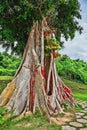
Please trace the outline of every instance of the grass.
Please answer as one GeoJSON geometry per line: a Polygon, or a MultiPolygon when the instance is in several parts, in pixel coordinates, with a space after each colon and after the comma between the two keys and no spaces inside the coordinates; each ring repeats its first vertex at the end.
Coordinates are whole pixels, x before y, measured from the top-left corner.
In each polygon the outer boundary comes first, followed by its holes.
{"type": "Polygon", "coordinates": [[[5,81],[12,80],[13,76],[0,76],[0,81],[4,81],[3,80],[5,81]]]}
{"type": "Polygon", "coordinates": [[[77,100],[78,99],[86,101],[87,99],[87,92],[83,93],[74,93],[74,96],[77,100]]]}
{"type": "Polygon", "coordinates": [[[0,130],[61,130],[61,126],[59,126],[53,123],[50,124],[44,117],[45,116],[41,116],[41,115],[38,111],[33,115],[31,115],[27,117],[20,120],[13,122],[15,121],[11,121],[14,119],[10,119],[3,124],[0,128],[0,130]]]}
{"type": "Polygon", "coordinates": [[[10,76],[0,76],[0,94],[2,91],[12,79],[14,77],[10,76]]]}
{"type": "Polygon", "coordinates": [[[76,99],[85,100],[87,100],[87,85],[84,84],[80,82],[78,82],[71,80],[66,79],[62,77],[61,77],[65,84],[72,90],[73,94],[74,95],[76,99]]]}
{"type": "Polygon", "coordinates": [[[2,91],[13,78],[13,76],[0,76],[0,94],[2,91]]]}

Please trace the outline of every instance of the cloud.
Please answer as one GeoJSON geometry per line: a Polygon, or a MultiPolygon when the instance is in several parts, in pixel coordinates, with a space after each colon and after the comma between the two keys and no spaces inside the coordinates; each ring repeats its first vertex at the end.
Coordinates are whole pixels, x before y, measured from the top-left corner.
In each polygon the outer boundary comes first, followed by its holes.
{"type": "Polygon", "coordinates": [[[3,52],[4,51],[4,47],[3,49],[1,44],[0,47],[0,52],[3,52]]]}
{"type": "Polygon", "coordinates": [[[65,54],[69,56],[74,59],[78,59],[78,58],[82,60],[87,61],[87,21],[86,23],[87,19],[87,1],[86,0],[82,1],[84,0],[80,0],[82,12],[81,11],[82,19],[83,20],[79,20],[80,25],[82,26],[84,30],[83,29],[83,33],[81,35],[78,33],[77,32],[75,37],[71,42],[70,38],[66,43],[66,40],[64,44],[65,48],[63,48],[60,52],[61,54],[65,54]]]}

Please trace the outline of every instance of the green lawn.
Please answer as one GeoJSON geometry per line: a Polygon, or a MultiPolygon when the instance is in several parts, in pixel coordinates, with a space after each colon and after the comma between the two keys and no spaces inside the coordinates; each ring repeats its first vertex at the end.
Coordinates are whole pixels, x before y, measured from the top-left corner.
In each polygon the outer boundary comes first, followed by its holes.
{"type": "Polygon", "coordinates": [[[0,81],[4,80],[5,81],[12,80],[13,76],[0,76],[0,81]]]}
{"type": "Polygon", "coordinates": [[[85,93],[74,93],[74,97],[77,99],[78,99],[82,100],[87,101],[87,92],[83,92],[85,93]]]}
{"type": "Polygon", "coordinates": [[[71,80],[66,79],[62,77],[62,79],[67,86],[71,89],[75,97],[75,98],[83,100],[87,100],[87,85],[83,84],[83,83],[71,80]]]}

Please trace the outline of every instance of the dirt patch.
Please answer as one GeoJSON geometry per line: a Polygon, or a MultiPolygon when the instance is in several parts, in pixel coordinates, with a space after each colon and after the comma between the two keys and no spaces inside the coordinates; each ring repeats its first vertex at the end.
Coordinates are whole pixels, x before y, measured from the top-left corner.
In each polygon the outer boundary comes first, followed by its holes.
{"type": "Polygon", "coordinates": [[[6,120],[10,118],[11,116],[12,118],[12,114],[9,112],[7,113],[3,116],[6,120]]]}
{"type": "Polygon", "coordinates": [[[62,115],[60,115],[60,117],[55,118],[51,117],[51,121],[52,121],[59,125],[63,125],[68,123],[74,120],[75,120],[75,114],[74,113],[66,112],[62,115]]]}
{"type": "Polygon", "coordinates": [[[25,112],[27,113],[24,112],[13,120],[13,122],[15,122],[24,118],[25,117],[32,116],[32,112],[28,111],[30,112],[25,112]]]}
{"type": "Polygon", "coordinates": [[[20,123],[15,125],[18,127],[31,127],[33,125],[30,123],[20,123]]]}

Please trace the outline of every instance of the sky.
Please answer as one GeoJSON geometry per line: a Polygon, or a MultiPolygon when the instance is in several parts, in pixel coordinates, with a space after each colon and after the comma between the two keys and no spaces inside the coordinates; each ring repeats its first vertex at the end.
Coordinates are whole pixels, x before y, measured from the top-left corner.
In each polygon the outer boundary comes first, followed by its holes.
{"type": "MultiPolygon", "coordinates": [[[[77,32],[75,38],[71,41],[72,40],[64,41],[65,43],[64,42],[64,47],[60,52],[61,54],[65,54],[69,56],[70,58],[75,59],[79,59],[83,60],[87,62],[87,0],[79,0],[79,1],[81,5],[81,9],[82,11],[81,12],[82,18],[83,19],[79,20],[80,25],[83,27],[83,33],[81,35],[78,33],[77,32]]],[[[2,48],[0,45],[0,52],[4,50],[2,48]]]]}
{"type": "Polygon", "coordinates": [[[64,47],[60,52],[61,54],[65,54],[72,58],[73,59],[79,59],[83,60],[87,62],[87,0],[79,0],[79,1],[81,5],[81,9],[82,11],[81,12],[82,18],[83,19],[79,20],[80,25],[83,27],[83,33],[81,35],[78,33],[77,32],[75,37],[71,42],[70,38],[68,41],[64,41],[65,43],[64,42],[64,47]]]}

